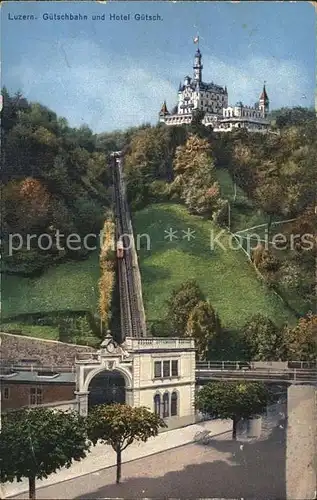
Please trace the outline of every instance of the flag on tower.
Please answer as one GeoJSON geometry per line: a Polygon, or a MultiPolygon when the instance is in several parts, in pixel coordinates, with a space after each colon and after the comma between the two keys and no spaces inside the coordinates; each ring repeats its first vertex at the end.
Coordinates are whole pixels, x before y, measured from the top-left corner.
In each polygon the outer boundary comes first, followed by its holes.
{"type": "Polygon", "coordinates": [[[194,45],[195,44],[199,43],[199,36],[197,36],[193,38],[194,45]]]}

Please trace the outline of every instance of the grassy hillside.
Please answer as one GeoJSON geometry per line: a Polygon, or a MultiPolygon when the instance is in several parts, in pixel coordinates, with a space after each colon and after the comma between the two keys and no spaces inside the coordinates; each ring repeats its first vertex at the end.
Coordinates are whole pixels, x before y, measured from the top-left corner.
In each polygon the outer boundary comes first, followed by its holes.
{"type": "Polygon", "coordinates": [[[57,311],[64,310],[76,311],[85,310],[95,310],[97,305],[98,292],[97,285],[100,273],[99,269],[98,252],[93,252],[86,261],[68,262],[48,269],[44,274],[37,278],[23,278],[19,276],[13,276],[4,274],[2,277],[2,319],[22,314],[57,311]]]}
{"type": "Polygon", "coordinates": [[[229,248],[229,236],[224,231],[219,239],[226,250],[224,251],[215,244],[212,251],[210,247],[211,231],[216,236],[221,230],[210,221],[189,215],[184,207],[174,204],[158,204],[147,208],[135,214],[134,221],[134,228],[136,235],[148,234],[151,244],[150,251],[145,248],[145,237],[141,238],[139,254],[146,314],[149,321],[159,321],[165,318],[167,308],[167,304],[172,290],[184,281],[190,279],[196,279],[206,295],[218,312],[224,326],[230,328],[241,327],[252,314],[261,313],[266,315],[279,323],[286,321],[292,322],[296,320],[279,299],[261,283],[252,267],[241,250],[234,250],[229,248]],[[178,239],[171,242],[164,238],[169,227],[177,232],[178,239]],[[184,232],[189,228],[195,232],[195,239],[189,242],[183,238],[184,232]]]}
{"type": "MultiPolygon", "coordinates": [[[[73,316],[74,312],[86,312],[95,313],[97,309],[98,293],[98,283],[100,272],[99,267],[98,252],[94,252],[85,260],[61,264],[50,267],[38,278],[26,278],[4,274],[2,276],[2,323],[1,327],[3,331],[19,333],[41,338],[61,340],[58,324],[59,314],[73,316]],[[32,315],[43,318],[37,322],[32,315]]],[[[91,336],[80,338],[69,328],[68,334],[70,337],[67,341],[95,343],[96,338],[91,336]]]]}

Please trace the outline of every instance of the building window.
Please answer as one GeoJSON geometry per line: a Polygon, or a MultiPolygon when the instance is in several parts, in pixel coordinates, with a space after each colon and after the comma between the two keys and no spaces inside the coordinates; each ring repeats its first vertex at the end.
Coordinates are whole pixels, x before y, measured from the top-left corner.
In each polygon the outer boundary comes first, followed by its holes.
{"type": "Polygon", "coordinates": [[[160,394],[156,394],[154,397],[154,412],[155,414],[160,416],[160,412],[161,402],[160,394]]]}
{"type": "Polygon", "coordinates": [[[171,397],[171,416],[176,416],[178,412],[178,399],[177,392],[173,391],[171,397]]]}
{"type": "Polygon", "coordinates": [[[170,362],[169,360],[167,361],[163,361],[163,377],[170,377],[170,362]]]}
{"type": "Polygon", "coordinates": [[[30,391],[30,405],[38,405],[42,404],[42,389],[40,388],[31,388],[30,391]]]}
{"type": "Polygon", "coordinates": [[[157,378],[161,378],[162,374],[161,373],[162,369],[162,365],[161,361],[155,361],[154,364],[154,377],[157,378]]]}
{"type": "Polygon", "coordinates": [[[9,389],[9,387],[4,387],[3,394],[3,396],[4,400],[8,400],[10,396],[9,389]]]}
{"type": "Polygon", "coordinates": [[[172,360],[171,364],[172,366],[171,370],[172,374],[172,376],[178,376],[178,360],[172,360]]]}
{"type": "Polygon", "coordinates": [[[179,369],[178,360],[164,360],[162,361],[154,361],[154,378],[156,379],[161,378],[178,377],[179,375],[179,369]]]}
{"type": "Polygon", "coordinates": [[[169,395],[168,393],[164,393],[163,398],[163,418],[165,418],[169,416],[169,395]]]}

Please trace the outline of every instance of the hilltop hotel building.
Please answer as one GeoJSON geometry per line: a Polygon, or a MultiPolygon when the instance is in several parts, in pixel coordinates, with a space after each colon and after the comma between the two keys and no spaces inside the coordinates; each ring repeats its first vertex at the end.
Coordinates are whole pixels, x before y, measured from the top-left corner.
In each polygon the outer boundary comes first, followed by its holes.
{"type": "Polygon", "coordinates": [[[179,84],[177,112],[174,114],[169,113],[165,101],[159,114],[159,121],[168,125],[174,125],[191,124],[194,110],[199,110],[204,112],[204,117],[202,123],[206,126],[211,126],[215,132],[228,132],[238,128],[242,128],[254,132],[259,132],[266,133],[270,125],[267,117],[269,110],[269,101],[265,86],[264,86],[258,102],[252,107],[243,105],[241,101],[234,106],[228,106],[228,94],[227,87],[222,87],[213,83],[205,83],[202,79],[202,55],[198,47],[195,56],[193,69],[194,71],[193,78],[186,76],[183,84],[179,84]]]}

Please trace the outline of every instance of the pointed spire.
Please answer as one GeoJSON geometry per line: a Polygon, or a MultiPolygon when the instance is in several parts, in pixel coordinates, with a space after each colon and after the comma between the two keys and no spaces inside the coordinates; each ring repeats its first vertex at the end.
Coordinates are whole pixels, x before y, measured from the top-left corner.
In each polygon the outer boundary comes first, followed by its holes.
{"type": "Polygon", "coordinates": [[[266,102],[269,100],[266,90],[266,82],[264,81],[263,89],[261,94],[260,96],[260,100],[262,100],[266,102]]]}
{"type": "Polygon", "coordinates": [[[169,114],[166,103],[166,101],[164,101],[164,102],[161,109],[160,114],[161,115],[165,115],[169,114]]]}
{"type": "Polygon", "coordinates": [[[181,92],[182,90],[182,84],[180,81],[179,86],[179,87],[178,91],[181,92]]]}

